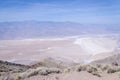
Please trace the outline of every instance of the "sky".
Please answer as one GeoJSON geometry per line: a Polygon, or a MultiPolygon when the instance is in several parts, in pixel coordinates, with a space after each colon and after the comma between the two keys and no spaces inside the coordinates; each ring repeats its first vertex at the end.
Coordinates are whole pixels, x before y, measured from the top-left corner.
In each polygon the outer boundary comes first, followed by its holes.
{"type": "Polygon", "coordinates": [[[88,24],[88,23],[93,24],[120,24],[120,0],[0,0],[0,22],[13,21],[26,21],[30,20],[41,21],[48,21],[65,22],[76,22],[88,24]]]}

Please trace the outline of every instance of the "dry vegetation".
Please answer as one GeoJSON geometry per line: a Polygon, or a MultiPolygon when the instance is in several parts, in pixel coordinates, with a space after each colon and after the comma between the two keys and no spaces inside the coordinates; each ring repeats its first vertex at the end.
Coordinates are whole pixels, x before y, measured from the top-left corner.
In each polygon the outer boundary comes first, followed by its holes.
{"type": "Polygon", "coordinates": [[[96,64],[98,65],[80,65],[64,68],[65,69],[55,68],[42,67],[38,67],[33,69],[32,68],[27,70],[23,72],[19,72],[15,73],[2,77],[3,79],[1,80],[23,80],[30,77],[38,75],[46,76],[50,74],[58,74],[67,73],[65,74],[72,72],[78,72],[85,71],[93,75],[93,76],[102,77],[102,73],[111,74],[118,72],[120,72],[120,67],[119,66],[107,65],[103,64],[105,65],[101,64],[96,64]]]}
{"type": "Polygon", "coordinates": [[[80,72],[81,71],[86,71],[96,76],[101,77],[100,70],[97,70],[99,69],[95,66],[89,65],[81,65],[76,67],[76,71],[80,72]]]}
{"type": "MultiPolygon", "coordinates": [[[[39,67],[40,68],[32,69],[28,69],[27,71],[20,73],[15,73],[11,75],[10,74],[8,78],[10,78],[8,80],[21,80],[22,78],[22,80],[26,78],[28,78],[32,76],[39,75],[44,75],[45,76],[52,73],[56,73],[57,74],[62,72],[60,69],[56,68],[51,68],[39,67]]],[[[7,80],[8,79],[4,78],[3,80],[7,80]]]]}
{"type": "Polygon", "coordinates": [[[104,64],[97,64],[95,65],[80,65],[76,67],[76,71],[80,72],[81,71],[86,71],[96,76],[101,77],[102,77],[102,73],[104,73],[102,72],[110,74],[113,73],[120,72],[120,66],[116,66],[104,64]]]}

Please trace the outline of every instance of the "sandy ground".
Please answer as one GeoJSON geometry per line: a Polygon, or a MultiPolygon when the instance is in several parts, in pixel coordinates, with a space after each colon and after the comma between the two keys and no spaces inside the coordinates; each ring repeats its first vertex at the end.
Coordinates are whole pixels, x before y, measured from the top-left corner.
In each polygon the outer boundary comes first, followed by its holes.
{"type": "MultiPolygon", "coordinates": [[[[88,37],[84,37],[82,38],[65,38],[47,39],[35,39],[17,40],[1,40],[0,43],[0,59],[3,60],[12,62],[17,63],[25,64],[29,64],[33,62],[40,61],[48,57],[58,58],[58,57],[62,59],[62,58],[66,60],[70,60],[76,62],[89,62],[95,59],[97,59],[95,55],[97,55],[101,53],[108,53],[113,51],[116,47],[117,40],[115,40],[108,38],[100,38],[88,37]]],[[[107,54],[107,56],[104,55],[98,58],[104,58],[111,54],[107,54]]]]}
{"type": "Polygon", "coordinates": [[[58,74],[53,74],[46,76],[34,76],[27,79],[24,80],[120,80],[120,78],[117,73],[113,74],[102,74],[102,77],[98,77],[91,74],[87,72],[83,71],[81,72],[74,72],[70,73],[58,74]]]}

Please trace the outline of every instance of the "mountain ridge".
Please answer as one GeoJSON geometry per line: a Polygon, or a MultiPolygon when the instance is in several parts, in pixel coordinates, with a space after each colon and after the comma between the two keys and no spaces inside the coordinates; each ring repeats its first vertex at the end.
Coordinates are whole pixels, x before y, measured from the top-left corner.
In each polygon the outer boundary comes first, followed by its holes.
{"type": "Polygon", "coordinates": [[[48,22],[44,21],[18,21],[14,22],[0,22],[0,39],[16,39],[33,38],[50,37],[57,37],[70,36],[81,35],[98,34],[107,34],[120,33],[120,30],[119,25],[114,25],[94,24],[87,25],[73,22],[54,22],[46,21],[48,22]]]}

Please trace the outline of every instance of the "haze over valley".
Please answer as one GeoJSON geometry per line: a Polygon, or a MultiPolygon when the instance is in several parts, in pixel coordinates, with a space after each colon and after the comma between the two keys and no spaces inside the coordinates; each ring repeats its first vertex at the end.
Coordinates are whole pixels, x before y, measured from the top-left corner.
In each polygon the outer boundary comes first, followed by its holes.
{"type": "Polygon", "coordinates": [[[55,37],[63,37],[84,35],[112,35],[116,34],[114,35],[119,35],[120,31],[120,27],[119,27],[120,25],[108,24],[86,24],[71,22],[53,22],[47,21],[49,22],[44,21],[40,22],[42,21],[18,21],[14,22],[0,22],[0,39],[9,39],[7,40],[14,39],[23,39],[38,38],[55,37]]]}

